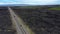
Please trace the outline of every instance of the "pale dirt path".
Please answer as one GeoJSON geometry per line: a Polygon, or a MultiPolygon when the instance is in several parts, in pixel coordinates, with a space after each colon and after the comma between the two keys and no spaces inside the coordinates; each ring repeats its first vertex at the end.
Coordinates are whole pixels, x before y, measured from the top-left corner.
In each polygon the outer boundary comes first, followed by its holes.
{"type": "Polygon", "coordinates": [[[16,26],[15,25],[17,32],[17,34],[32,34],[30,30],[29,31],[28,27],[25,26],[27,25],[25,25],[23,20],[15,14],[13,10],[12,9],[8,7],[8,9],[11,15],[12,20],[16,26]]]}

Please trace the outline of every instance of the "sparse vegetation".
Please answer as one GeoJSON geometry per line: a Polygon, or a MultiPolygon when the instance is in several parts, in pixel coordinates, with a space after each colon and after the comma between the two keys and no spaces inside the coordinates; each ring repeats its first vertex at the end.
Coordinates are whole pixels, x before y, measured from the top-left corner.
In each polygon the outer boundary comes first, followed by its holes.
{"type": "Polygon", "coordinates": [[[50,8],[47,10],[60,10],[60,7],[52,7],[54,8],[50,8]]]}

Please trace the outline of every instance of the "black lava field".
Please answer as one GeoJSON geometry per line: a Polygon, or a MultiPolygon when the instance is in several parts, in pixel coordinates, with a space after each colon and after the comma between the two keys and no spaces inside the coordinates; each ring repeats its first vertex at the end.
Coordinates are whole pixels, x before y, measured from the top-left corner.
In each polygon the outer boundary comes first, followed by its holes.
{"type": "Polygon", "coordinates": [[[16,31],[12,28],[12,24],[10,16],[8,9],[0,9],[0,34],[15,34],[16,31]]]}
{"type": "Polygon", "coordinates": [[[29,24],[29,26],[35,33],[36,34],[60,34],[60,10],[49,10],[45,9],[41,10],[35,9],[36,10],[28,9],[15,9],[15,11],[14,9],[15,13],[19,15],[24,21],[28,26],[29,24]]]}

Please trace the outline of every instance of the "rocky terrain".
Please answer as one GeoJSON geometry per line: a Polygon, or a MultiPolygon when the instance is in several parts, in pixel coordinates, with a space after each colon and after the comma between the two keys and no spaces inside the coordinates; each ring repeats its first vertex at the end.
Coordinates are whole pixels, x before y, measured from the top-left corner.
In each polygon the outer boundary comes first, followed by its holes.
{"type": "Polygon", "coordinates": [[[15,11],[14,9],[15,13],[19,15],[24,21],[28,26],[29,24],[29,26],[35,33],[36,34],[60,34],[60,10],[50,10],[44,9],[40,10],[36,9],[35,10],[29,9],[15,9],[15,11]]]}
{"type": "Polygon", "coordinates": [[[13,29],[11,20],[9,12],[7,9],[0,9],[0,34],[15,34],[16,31],[13,29]]]}

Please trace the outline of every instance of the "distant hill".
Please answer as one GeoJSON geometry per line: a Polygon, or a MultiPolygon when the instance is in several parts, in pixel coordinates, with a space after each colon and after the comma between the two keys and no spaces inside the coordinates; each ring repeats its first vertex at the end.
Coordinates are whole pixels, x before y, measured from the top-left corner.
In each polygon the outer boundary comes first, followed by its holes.
{"type": "Polygon", "coordinates": [[[24,4],[5,4],[7,5],[3,4],[5,5],[0,5],[1,6],[28,6],[30,5],[24,4]]]}
{"type": "Polygon", "coordinates": [[[44,6],[53,7],[60,6],[60,5],[35,5],[23,4],[0,4],[0,6],[44,6]]]}
{"type": "Polygon", "coordinates": [[[41,8],[42,6],[42,8],[53,7],[60,7],[60,5],[34,5],[22,4],[3,4],[1,5],[0,3],[0,9],[7,9],[8,5],[9,6],[13,8],[41,8]],[[21,6],[22,7],[20,7],[20,6],[21,6]]]}

